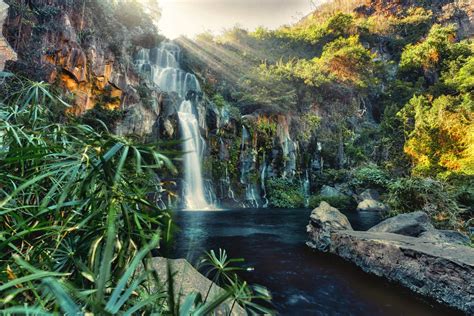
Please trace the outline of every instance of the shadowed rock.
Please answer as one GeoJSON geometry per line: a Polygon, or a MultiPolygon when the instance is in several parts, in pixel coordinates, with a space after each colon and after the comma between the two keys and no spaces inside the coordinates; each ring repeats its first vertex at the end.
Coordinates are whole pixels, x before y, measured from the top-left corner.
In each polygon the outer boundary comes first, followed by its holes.
{"type": "Polygon", "coordinates": [[[313,210],[310,218],[310,222],[307,228],[307,232],[309,233],[312,245],[310,246],[322,251],[326,251],[330,245],[330,235],[332,231],[341,230],[352,230],[352,226],[346,216],[330,205],[326,202],[322,201],[317,208],[313,210]]]}
{"type": "Polygon", "coordinates": [[[419,211],[416,212],[398,215],[394,217],[388,219],[373,227],[368,230],[371,232],[382,232],[393,233],[408,236],[417,237],[424,232],[434,230],[434,226],[431,224],[429,216],[423,212],[419,211]]]}

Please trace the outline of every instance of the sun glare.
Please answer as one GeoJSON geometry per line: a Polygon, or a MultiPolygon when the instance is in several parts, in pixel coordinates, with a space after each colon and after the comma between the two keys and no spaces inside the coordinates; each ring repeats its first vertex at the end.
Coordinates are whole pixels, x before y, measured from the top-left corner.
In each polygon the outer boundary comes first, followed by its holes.
{"type": "Polygon", "coordinates": [[[313,3],[309,0],[262,0],[258,1],[250,0],[159,0],[162,11],[162,15],[159,24],[160,32],[169,38],[173,39],[182,35],[193,37],[198,34],[208,31],[219,34],[222,30],[230,28],[236,25],[249,29],[254,29],[259,26],[263,26],[269,28],[275,28],[283,24],[291,23],[300,19],[311,11],[313,3]],[[272,11],[272,15],[267,13],[272,11]]]}

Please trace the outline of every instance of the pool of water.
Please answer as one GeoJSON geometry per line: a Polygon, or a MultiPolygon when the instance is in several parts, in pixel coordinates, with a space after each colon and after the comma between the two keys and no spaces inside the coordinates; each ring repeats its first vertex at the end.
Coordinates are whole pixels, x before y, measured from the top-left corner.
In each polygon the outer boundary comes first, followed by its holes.
{"type": "MultiPolygon", "coordinates": [[[[179,211],[175,213],[175,220],[179,228],[171,255],[176,258],[186,258],[192,263],[196,263],[201,255],[207,250],[225,248],[231,258],[245,258],[247,264],[255,270],[242,273],[242,277],[249,282],[259,284],[268,288],[273,296],[273,308],[281,315],[457,315],[458,313],[430,300],[422,298],[403,288],[379,278],[366,274],[351,264],[333,255],[315,252],[306,246],[306,226],[309,220],[310,210],[286,210],[264,209],[252,210],[246,209],[209,212],[179,211]]],[[[346,214],[355,230],[366,230],[381,220],[372,213],[352,213],[346,214]]]]}

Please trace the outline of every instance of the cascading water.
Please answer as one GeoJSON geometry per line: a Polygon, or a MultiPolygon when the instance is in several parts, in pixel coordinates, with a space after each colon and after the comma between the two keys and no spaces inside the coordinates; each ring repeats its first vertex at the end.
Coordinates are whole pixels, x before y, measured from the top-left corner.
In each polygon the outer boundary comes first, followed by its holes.
{"type": "Polygon", "coordinates": [[[303,193],[305,205],[305,207],[307,207],[309,206],[310,194],[310,186],[309,173],[307,169],[305,172],[305,175],[303,181],[303,193]]]}
{"type": "Polygon", "coordinates": [[[201,162],[205,144],[200,133],[200,126],[198,118],[196,114],[192,100],[189,100],[189,96],[195,96],[201,92],[199,83],[195,75],[186,72],[180,69],[180,58],[181,52],[180,47],[171,42],[163,42],[159,47],[151,49],[142,49],[138,52],[135,64],[139,72],[145,77],[154,83],[164,91],[177,93],[183,100],[178,110],[179,123],[183,140],[185,177],[183,190],[186,208],[192,210],[204,210],[212,208],[206,199],[205,189],[202,177],[201,168],[201,162]]]}
{"type": "Polygon", "coordinates": [[[267,171],[267,165],[265,153],[264,152],[263,159],[263,164],[261,170],[260,177],[260,181],[262,194],[263,204],[262,208],[267,208],[269,203],[267,196],[266,186],[265,183],[267,171]]]}
{"type": "Polygon", "coordinates": [[[205,198],[203,182],[201,172],[201,166],[202,140],[199,131],[199,125],[196,116],[193,114],[191,101],[186,101],[182,102],[178,111],[178,115],[183,139],[184,152],[185,182],[184,195],[186,202],[186,207],[189,209],[209,209],[210,207],[205,198]]]}

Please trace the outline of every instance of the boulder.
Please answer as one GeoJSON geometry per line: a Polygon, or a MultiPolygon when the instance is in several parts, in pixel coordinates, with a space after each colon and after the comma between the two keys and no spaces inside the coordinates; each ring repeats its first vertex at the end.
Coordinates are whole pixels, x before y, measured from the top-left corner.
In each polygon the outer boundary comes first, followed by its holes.
{"type": "Polygon", "coordinates": [[[384,212],[388,211],[388,207],[383,203],[379,201],[372,199],[365,199],[359,203],[357,207],[357,211],[361,211],[378,212],[384,212]]]}
{"type": "Polygon", "coordinates": [[[377,190],[371,189],[365,189],[359,196],[359,201],[370,200],[380,200],[380,195],[377,190]]]}
{"type": "Polygon", "coordinates": [[[399,215],[384,221],[365,232],[342,228],[338,214],[328,205],[323,205],[313,211],[308,229],[310,240],[307,245],[315,249],[333,253],[358,266],[364,271],[387,279],[400,284],[419,294],[432,298],[439,302],[461,310],[468,314],[474,314],[474,260],[474,248],[464,245],[469,243],[468,237],[454,231],[436,230],[430,222],[428,215],[422,212],[417,212],[399,215]]]}
{"type": "Polygon", "coordinates": [[[339,190],[335,188],[330,186],[324,185],[321,189],[320,194],[321,196],[326,197],[332,197],[341,196],[342,194],[339,190]]]}
{"type": "MultiPolygon", "coordinates": [[[[160,257],[151,259],[151,266],[158,274],[160,280],[165,288],[168,281],[168,265],[169,265],[174,281],[174,285],[175,301],[183,304],[186,297],[192,293],[200,293],[203,298],[205,298],[207,294],[209,301],[220,294],[225,291],[200,273],[187,261],[184,259],[169,259],[160,257]]],[[[228,315],[231,308],[233,309],[230,315],[238,316],[247,314],[243,308],[240,305],[236,304],[229,300],[219,306],[213,315],[228,315]]]]}
{"type": "Polygon", "coordinates": [[[455,244],[464,245],[469,245],[470,241],[469,237],[459,232],[450,230],[438,230],[430,230],[422,233],[419,237],[428,240],[439,243],[455,244]]]}
{"type": "Polygon", "coordinates": [[[310,218],[310,222],[307,227],[307,232],[309,233],[311,241],[311,247],[315,248],[321,251],[327,251],[330,245],[330,236],[331,232],[339,230],[352,230],[351,224],[345,215],[335,208],[330,206],[329,204],[323,201],[317,208],[312,211],[310,218]]]}
{"type": "Polygon", "coordinates": [[[427,231],[430,231],[435,229],[433,225],[431,224],[429,216],[425,213],[420,211],[412,212],[413,213],[401,214],[396,216],[388,219],[369,229],[370,232],[382,232],[398,234],[407,236],[416,237],[427,231]]]}
{"type": "Polygon", "coordinates": [[[329,251],[357,265],[364,271],[387,279],[400,284],[419,294],[432,298],[439,302],[461,310],[470,315],[474,315],[474,248],[455,244],[447,244],[425,239],[383,232],[365,232],[346,230],[332,232],[331,237],[329,251]]]}

